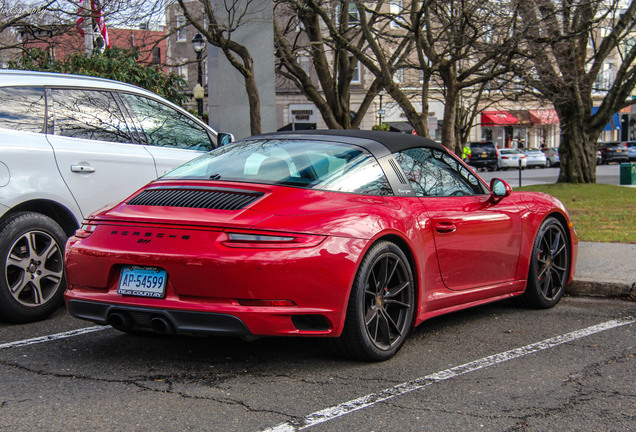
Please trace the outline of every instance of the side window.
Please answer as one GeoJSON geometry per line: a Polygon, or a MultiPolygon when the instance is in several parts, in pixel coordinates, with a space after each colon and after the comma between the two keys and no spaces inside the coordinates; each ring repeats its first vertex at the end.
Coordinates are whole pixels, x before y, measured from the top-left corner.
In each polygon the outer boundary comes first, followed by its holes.
{"type": "Polygon", "coordinates": [[[45,104],[44,89],[40,87],[6,87],[0,89],[0,128],[15,129],[13,130],[41,133],[43,132],[45,116],[45,104]]]}
{"type": "Polygon", "coordinates": [[[416,148],[407,150],[394,154],[395,159],[406,175],[417,196],[461,196],[481,194],[485,193],[479,181],[473,174],[454,158],[441,150],[426,148],[416,148]]]}
{"type": "MultiPolygon", "coordinates": [[[[377,161],[372,157],[363,154],[353,160],[347,161],[347,168],[343,171],[338,166],[339,164],[326,161],[330,167],[323,170],[334,168],[335,172],[325,177],[315,188],[334,191],[355,193],[359,194],[388,196],[393,195],[393,191],[382,169],[377,161]]],[[[316,164],[317,171],[321,171],[318,164],[316,164]]]]}
{"type": "Polygon", "coordinates": [[[128,103],[137,122],[138,133],[146,137],[147,144],[154,146],[205,151],[213,150],[214,146],[212,140],[205,129],[185,115],[170,107],[152,99],[130,94],[121,94],[122,98],[128,103]]]}
{"type": "Polygon", "coordinates": [[[53,101],[51,105],[54,134],[67,137],[125,143],[133,142],[127,125],[123,115],[112,94],[107,91],[72,89],[52,89],[51,93],[53,101]]]}

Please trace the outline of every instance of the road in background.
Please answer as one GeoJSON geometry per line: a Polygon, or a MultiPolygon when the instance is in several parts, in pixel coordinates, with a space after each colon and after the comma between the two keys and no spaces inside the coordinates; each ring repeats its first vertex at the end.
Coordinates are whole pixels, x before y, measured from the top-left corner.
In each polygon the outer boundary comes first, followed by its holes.
{"type": "MultiPolygon", "coordinates": [[[[552,184],[556,183],[559,175],[559,168],[535,168],[522,170],[522,186],[528,186],[538,184],[552,184]]],[[[597,183],[601,184],[620,185],[620,164],[610,164],[597,166],[597,183]]],[[[514,188],[519,186],[519,170],[511,169],[504,171],[492,171],[494,172],[483,171],[477,172],[488,184],[492,178],[500,178],[506,181],[514,188]]]]}

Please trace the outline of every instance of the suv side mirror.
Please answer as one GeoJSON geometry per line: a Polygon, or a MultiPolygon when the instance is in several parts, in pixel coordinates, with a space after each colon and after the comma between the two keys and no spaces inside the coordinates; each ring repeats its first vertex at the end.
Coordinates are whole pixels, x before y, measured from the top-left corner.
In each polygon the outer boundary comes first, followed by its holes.
{"type": "Polygon", "coordinates": [[[497,178],[493,178],[490,183],[491,197],[492,201],[498,201],[504,198],[509,196],[512,192],[512,187],[508,183],[501,179],[497,178]]]}
{"type": "Polygon", "coordinates": [[[221,132],[217,134],[217,140],[218,146],[223,146],[229,144],[234,141],[234,136],[232,135],[234,134],[221,132]]]}

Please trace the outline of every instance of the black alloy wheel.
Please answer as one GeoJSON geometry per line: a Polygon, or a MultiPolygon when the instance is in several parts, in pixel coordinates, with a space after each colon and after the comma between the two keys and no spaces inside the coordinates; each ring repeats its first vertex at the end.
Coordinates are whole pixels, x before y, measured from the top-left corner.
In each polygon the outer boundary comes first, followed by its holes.
{"type": "Polygon", "coordinates": [[[63,300],[63,294],[66,287],[63,264],[66,235],[56,222],[48,217],[38,213],[28,212],[19,212],[8,217],[0,226],[0,258],[3,265],[3,273],[0,277],[0,320],[8,322],[20,323],[36,321],[46,318],[59,308],[63,300]]]}
{"type": "Polygon", "coordinates": [[[548,217],[542,224],[535,239],[530,265],[527,287],[523,297],[527,305],[537,308],[550,308],[557,304],[565,291],[570,269],[570,248],[569,239],[562,224],[555,217],[548,217]]]}
{"type": "Polygon", "coordinates": [[[341,337],[333,342],[340,353],[355,359],[367,361],[383,361],[392,357],[402,346],[411,328],[414,310],[414,285],[412,272],[408,260],[402,250],[393,243],[384,241],[373,246],[367,253],[361,264],[356,276],[350,297],[344,329],[341,337]]]}

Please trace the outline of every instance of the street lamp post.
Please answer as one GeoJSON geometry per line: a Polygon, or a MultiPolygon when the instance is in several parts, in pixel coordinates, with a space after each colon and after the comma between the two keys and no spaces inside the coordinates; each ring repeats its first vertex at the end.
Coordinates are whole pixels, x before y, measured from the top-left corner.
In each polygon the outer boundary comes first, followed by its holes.
{"type": "Polygon", "coordinates": [[[379,123],[380,130],[382,130],[382,120],[384,113],[385,115],[385,111],[382,107],[382,101],[384,93],[384,91],[381,91],[379,94],[379,107],[378,111],[379,123]]]}
{"type": "Polygon", "coordinates": [[[194,97],[197,102],[197,106],[198,116],[202,119],[203,111],[203,107],[204,89],[202,85],[202,66],[201,62],[202,54],[206,44],[204,39],[200,33],[198,33],[192,38],[192,43],[194,50],[196,54],[197,61],[198,73],[197,84],[193,90],[194,97]]]}

